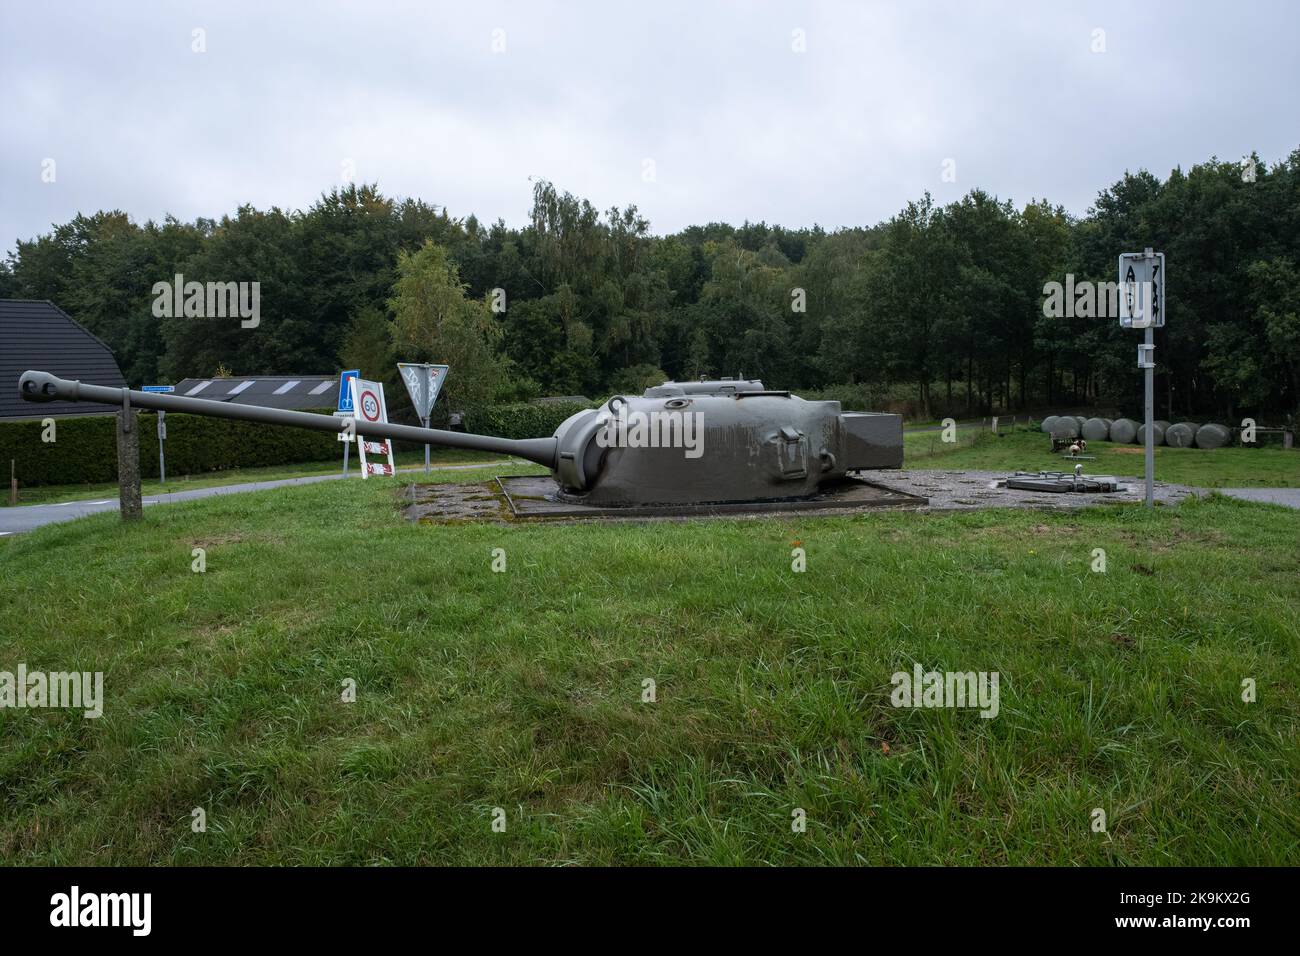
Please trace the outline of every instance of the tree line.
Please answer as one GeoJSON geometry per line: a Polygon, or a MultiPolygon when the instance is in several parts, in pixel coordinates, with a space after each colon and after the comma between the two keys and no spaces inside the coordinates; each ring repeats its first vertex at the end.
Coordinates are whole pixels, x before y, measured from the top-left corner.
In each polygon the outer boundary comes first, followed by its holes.
{"type": "Polygon", "coordinates": [[[345,366],[390,378],[395,360],[449,362],[452,402],[508,401],[550,394],[599,396],[671,378],[734,375],[762,378],[770,387],[852,394],[928,417],[1098,404],[1134,410],[1140,400],[1135,333],[1121,330],[1115,317],[1044,315],[1045,284],[1114,282],[1118,253],[1152,247],[1167,254],[1167,326],[1156,335],[1158,409],[1172,418],[1198,415],[1288,417],[1300,406],[1300,160],[1299,149],[1281,163],[1207,161],[1161,179],[1143,170],[1106,187],[1082,218],[1042,199],[1018,207],[978,189],[945,206],[924,195],[883,224],[835,230],[713,223],[658,237],[633,205],[604,211],[544,181],[535,183],[528,225],[518,228],[461,217],[418,199],[391,199],[373,185],[337,187],[305,210],[240,208],[224,218],[136,223],[119,210],[82,215],[18,246],[0,266],[0,296],[49,299],[109,344],[131,384],[217,374],[327,373],[345,366]],[[229,320],[154,317],[152,288],[178,274],[187,280],[260,283],[261,320],[254,330],[229,320]]]}

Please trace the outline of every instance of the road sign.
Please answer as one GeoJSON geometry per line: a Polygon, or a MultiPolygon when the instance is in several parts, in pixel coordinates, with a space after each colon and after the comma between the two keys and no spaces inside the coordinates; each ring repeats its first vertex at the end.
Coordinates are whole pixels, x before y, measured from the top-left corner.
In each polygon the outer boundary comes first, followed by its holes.
{"type": "Polygon", "coordinates": [[[450,366],[424,363],[398,363],[398,367],[419,418],[427,422],[450,366]]]}
{"type": "Polygon", "coordinates": [[[351,413],[353,410],[352,397],[349,385],[350,381],[359,377],[359,370],[345,370],[340,373],[339,390],[336,411],[351,413]]]}
{"type": "Polygon", "coordinates": [[[386,439],[381,442],[366,439],[365,424],[388,423],[382,383],[352,377],[349,382],[351,404],[354,410],[353,418],[356,424],[356,433],[361,471],[363,480],[373,474],[395,476],[395,463],[393,457],[392,442],[386,439]],[[388,460],[386,465],[367,461],[367,453],[385,455],[388,460]]]}
{"type": "MultiPolygon", "coordinates": [[[[339,431],[337,435],[337,441],[344,443],[343,470],[343,476],[346,477],[349,469],[349,460],[351,444],[354,440],[354,436],[349,435],[346,429],[339,431]]],[[[334,417],[351,418],[351,412],[346,412],[334,411],[334,417]]]]}
{"type": "Polygon", "coordinates": [[[1154,502],[1154,329],[1165,325],[1165,292],[1166,280],[1164,255],[1148,247],[1141,253],[1127,253],[1119,255],[1120,321],[1121,327],[1144,330],[1144,343],[1138,347],[1138,365],[1144,377],[1145,462],[1145,505],[1150,508],[1154,502]]]}
{"type": "MultiPolygon", "coordinates": [[[[157,418],[157,435],[159,446],[160,482],[165,484],[165,462],[164,443],[166,439],[165,411],[159,410],[157,418]]],[[[143,385],[140,390],[147,393],[171,393],[175,391],[175,387],[171,385],[143,385]]]]}
{"type": "MultiPolygon", "coordinates": [[[[346,430],[339,430],[337,437],[338,441],[350,443],[354,440],[354,436],[349,436],[346,430]]],[[[332,414],[336,417],[345,418],[351,418],[351,412],[344,412],[336,411],[332,414]]]]}
{"type": "MultiPolygon", "coordinates": [[[[429,427],[431,409],[436,401],[450,366],[425,363],[398,363],[398,367],[419,418],[424,427],[429,427]]],[[[425,444],[425,474],[430,472],[429,453],[429,445],[425,444]]]]}
{"type": "Polygon", "coordinates": [[[1164,253],[1154,253],[1149,248],[1142,253],[1127,253],[1119,255],[1119,307],[1121,328],[1143,329],[1150,327],[1163,327],[1165,323],[1165,286],[1164,253]]]}

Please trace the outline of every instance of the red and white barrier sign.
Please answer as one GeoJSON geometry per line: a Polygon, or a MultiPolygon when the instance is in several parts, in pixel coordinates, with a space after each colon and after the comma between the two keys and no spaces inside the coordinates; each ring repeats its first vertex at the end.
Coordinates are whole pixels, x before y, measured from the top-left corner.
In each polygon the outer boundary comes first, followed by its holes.
{"type": "Polygon", "coordinates": [[[388,423],[382,383],[353,378],[349,382],[363,480],[372,475],[392,476],[396,474],[391,441],[384,439],[367,438],[365,431],[366,424],[388,423]],[[387,463],[367,461],[367,454],[387,457],[387,463]]]}

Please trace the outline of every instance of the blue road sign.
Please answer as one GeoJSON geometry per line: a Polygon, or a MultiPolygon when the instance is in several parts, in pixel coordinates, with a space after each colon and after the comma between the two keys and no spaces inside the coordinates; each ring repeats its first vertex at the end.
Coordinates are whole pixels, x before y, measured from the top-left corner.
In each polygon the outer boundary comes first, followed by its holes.
{"type": "Polygon", "coordinates": [[[168,385],[146,385],[141,387],[141,391],[149,393],[171,393],[175,391],[174,386],[168,385]]]}
{"type": "Polygon", "coordinates": [[[353,407],[348,380],[359,377],[359,370],[343,370],[340,375],[338,400],[336,411],[352,413],[353,407]]]}

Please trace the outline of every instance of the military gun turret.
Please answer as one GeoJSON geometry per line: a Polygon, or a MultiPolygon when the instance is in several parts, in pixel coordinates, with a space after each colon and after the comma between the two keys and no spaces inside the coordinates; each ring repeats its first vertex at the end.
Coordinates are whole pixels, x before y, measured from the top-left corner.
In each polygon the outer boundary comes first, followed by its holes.
{"type": "Polygon", "coordinates": [[[766,390],[760,381],[726,379],[664,384],[647,389],[642,396],[615,396],[600,408],[580,411],[563,422],[552,437],[518,440],[248,405],[84,384],[39,371],[24,372],[18,390],[26,401],[82,401],[219,417],[339,433],[353,421],[356,435],[492,452],[519,457],[550,469],[564,500],[608,507],[662,504],[768,501],[803,498],[856,470],[901,467],[903,449],[901,416],[876,413],[844,413],[836,401],[807,401],[788,392],[766,390]]]}

